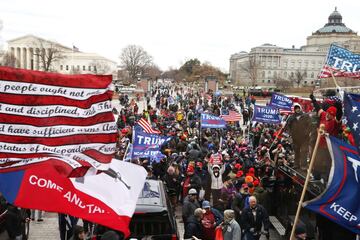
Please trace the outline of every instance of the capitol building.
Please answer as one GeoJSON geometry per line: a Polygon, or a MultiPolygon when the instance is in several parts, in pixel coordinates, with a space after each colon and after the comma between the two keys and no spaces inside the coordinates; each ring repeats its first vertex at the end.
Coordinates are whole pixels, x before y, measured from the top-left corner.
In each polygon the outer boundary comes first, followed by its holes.
{"type": "Polygon", "coordinates": [[[354,52],[360,52],[360,36],[342,22],[342,17],[335,7],[335,11],[331,13],[326,24],[311,35],[307,37],[307,44],[299,48],[285,48],[270,44],[264,44],[260,46],[252,48],[249,53],[244,51],[231,55],[229,72],[231,81],[234,85],[245,86],[276,86],[281,82],[287,82],[292,86],[314,86],[325,60],[330,44],[335,43],[340,46],[344,47],[354,52]]]}
{"type": "Polygon", "coordinates": [[[27,35],[12,39],[7,41],[7,46],[4,50],[2,45],[0,51],[0,65],[4,65],[18,68],[34,70],[56,72],[66,74],[108,74],[116,76],[117,70],[117,63],[109,59],[94,53],[83,52],[74,46],[70,47],[65,46],[55,41],[48,40],[34,35],[27,35]],[[2,63],[7,62],[7,65],[2,63]]]}

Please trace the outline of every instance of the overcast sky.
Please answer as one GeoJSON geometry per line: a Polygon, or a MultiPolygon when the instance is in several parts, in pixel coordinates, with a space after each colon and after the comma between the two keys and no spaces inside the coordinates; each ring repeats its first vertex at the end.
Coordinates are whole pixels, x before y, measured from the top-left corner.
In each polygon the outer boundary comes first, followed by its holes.
{"type": "Polygon", "coordinates": [[[170,67],[178,67],[187,60],[196,57],[202,62],[206,61],[228,72],[230,55],[243,50],[248,51],[253,47],[266,43],[270,43],[282,47],[300,46],[306,44],[306,37],[324,25],[336,5],[343,18],[343,22],[356,32],[360,31],[360,0],[252,0],[248,1],[242,0],[100,0],[0,0],[0,18],[3,22],[2,38],[7,40],[29,34],[37,35],[50,40],[54,40],[69,47],[73,45],[86,52],[94,52],[119,62],[119,56],[122,49],[129,44],[141,45],[148,53],[154,57],[154,61],[162,70],[166,70],[170,67]]]}

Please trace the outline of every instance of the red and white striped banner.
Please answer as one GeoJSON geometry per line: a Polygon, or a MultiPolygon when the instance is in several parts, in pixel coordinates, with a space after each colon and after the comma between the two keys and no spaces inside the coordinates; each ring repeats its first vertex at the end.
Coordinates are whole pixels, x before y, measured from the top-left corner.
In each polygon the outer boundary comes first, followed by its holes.
{"type": "Polygon", "coordinates": [[[45,161],[53,161],[58,166],[62,165],[64,169],[72,170],[78,167],[88,168],[93,167],[99,170],[106,170],[114,155],[116,145],[117,129],[112,111],[111,100],[113,92],[111,83],[112,76],[88,75],[67,75],[34,71],[4,67],[0,67],[0,171],[11,171],[15,168],[22,168],[45,161]]]}
{"type": "Polygon", "coordinates": [[[142,128],[144,132],[152,134],[160,134],[161,132],[161,131],[153,129],[149,122],[146,119],[142,118],[138,121],[138,123],[142,128]]]}

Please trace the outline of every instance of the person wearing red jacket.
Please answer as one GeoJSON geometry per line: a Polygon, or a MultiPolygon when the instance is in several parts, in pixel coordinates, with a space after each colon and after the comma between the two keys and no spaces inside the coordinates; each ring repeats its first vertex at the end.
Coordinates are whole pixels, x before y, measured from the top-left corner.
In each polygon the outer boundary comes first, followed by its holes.
{"type": "MultiPolygon", "coordinates": [[[[333,102],[333,104],[325,109],[322,109],[314,97],[311,93],[310,98],[318,115],[320,119],[320,126],[323,125],[325,132],[332,136],[337,137],[339,136],[341,128],[342,107],[341,102],[333,102]]],[[[329,174],[331,166],[331,159],[329,151],[327,147],[326,141],[324,136],[321,136],[319,145],[317,153],[314,164],[314,169],[313,174],[315,180],[320,180],[327,181],[329,174]]]]}

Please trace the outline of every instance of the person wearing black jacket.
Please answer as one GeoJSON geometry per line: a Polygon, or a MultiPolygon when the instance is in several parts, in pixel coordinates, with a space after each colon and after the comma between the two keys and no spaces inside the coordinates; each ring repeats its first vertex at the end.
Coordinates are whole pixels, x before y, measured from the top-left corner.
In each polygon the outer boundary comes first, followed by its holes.
{"type": "Polygon", "coordinates": [[[269,234],[269,230],[270,224],[268,214],[266,210],[262,205],[258,204],[256,199],[253,195],[249,199],[249,207],[245,208],[242,213],[242,221],[244,229],[244,231],[246,239],[251,240],[259,240],[259,239],[261,235],[262,226],[262,224],[264,228],[264,232],[268,235],[269,234]]]}
{"type": "Polygon", "coordinates": [[[185,239],[192,239],[193,236],[199,239],[203,239],[203,234],[202,230],[201,221],[203,218],[205,210],[204,210],[200,208],[195,209],[195,210],[193,215],[189,217],[185,226],[184,240],[185,239]]]}

